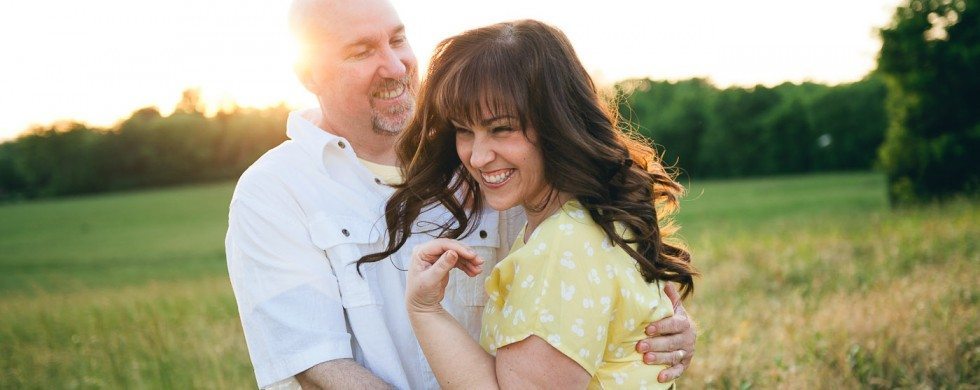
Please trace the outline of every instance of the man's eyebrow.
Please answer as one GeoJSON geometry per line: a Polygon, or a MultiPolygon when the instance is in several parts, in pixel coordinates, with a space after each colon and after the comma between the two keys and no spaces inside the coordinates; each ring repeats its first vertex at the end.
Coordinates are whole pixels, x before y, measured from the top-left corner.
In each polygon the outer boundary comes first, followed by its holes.
{"type": "Polygon", "coordinates": [[[373,38],[368,37],[364,37],[346,45],[344,49],[349,49],[358,47],[362,46],[367,47],[373,46],[376,40],[373,38]]]}
{"type": "MultiPolygon", "coordinates": [[[[361,46],[369,47],[374,45],[376,41],[376,37],[363,37],[345,46],[345,49],[348,49],[356,47],[361,46]]],[[[399,25],[393,29],[390,35],[394,36],[404,33],[405,29],[404,25],[399,25]]]]}

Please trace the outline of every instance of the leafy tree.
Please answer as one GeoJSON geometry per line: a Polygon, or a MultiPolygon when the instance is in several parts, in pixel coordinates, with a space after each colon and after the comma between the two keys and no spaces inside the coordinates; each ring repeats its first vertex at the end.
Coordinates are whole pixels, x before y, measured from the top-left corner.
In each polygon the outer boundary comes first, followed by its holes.
{"type": "Polygon", "coordinates": [[[817,97],[811,104],[810,115],[816,138],[817,147],[814,152],[812,169],[817,170],[843,170],[866,169],[872,166],[877,156],[873,151],[881,145],[888,121],[884,103],[886,91],[882,78],[873,74],[858,82],[840,85],[829,89],[817,97]]]}
{"type": "Polygon", "coordinates": [[[108,129],[94,129],[75,122],[57,123],[48,127],[39,127],[11,142],[0,144],[0,200],[53,196],[169,185],[235,178],[264,152],[285,140],[285,123],[288,110],[284,105],[266,109],[251,109],[235,108],[211,117],[202,114],[196,91],[187,91],[173,114],[163,117],[156,108],[139,109],[116,127],[108,129]]]}
{"type": "Polygon", "coordinates": [[[801,100],[795,98],[777,108],[763,128],[759,138],[764,153],[758,167],[763,174],[795,173],[808,171],[812,164],[813,155],[817,145],[817,140],[814,136],[808,113],[801,100]]]}
{"type": "Polygon", "coordinates": [[[976,108],[980,93],[980,0],[910,0],[897,9],[890,26],[880,31],[883,43],[878,60],[878,70],[885,78],[889,91],[887,108],[891,118],[885,141],[879,151],[879,161],[889,177],[889,196],[897,203],[946,197],[959,192],[976,193],[980,187],[980,111],[976,108]]]}
{"type": "Polygon", "coordinates": [[[699,155],[698,165],[718,176],[735,177],[764,173],[765,145],[760,138],[766,123],[767,117],[780,101],[780,95],[772,89],[761,86],[751,89],[731,88],[721,91],[714,101],[712,118],[700,144],[702,149],[699,155]]]}

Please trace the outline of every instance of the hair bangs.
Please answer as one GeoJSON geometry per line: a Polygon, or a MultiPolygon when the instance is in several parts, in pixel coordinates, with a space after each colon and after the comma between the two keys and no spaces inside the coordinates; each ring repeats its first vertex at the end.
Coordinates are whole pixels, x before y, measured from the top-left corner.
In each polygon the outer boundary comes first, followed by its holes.
{"type": "Polygon", "coordinates": [[[476,50],[472,57],[455,61],[449,68],[434,92],[436,115],[448,128],[453,128],[457,125],[467,126],[482,123],[487,119],[511,116],[520,122],[522,128],[526,128],[529,95],[527,79],[522,73],[516,57],[509,53],[503,45],[497,45],[486,50],[476,50]]]}

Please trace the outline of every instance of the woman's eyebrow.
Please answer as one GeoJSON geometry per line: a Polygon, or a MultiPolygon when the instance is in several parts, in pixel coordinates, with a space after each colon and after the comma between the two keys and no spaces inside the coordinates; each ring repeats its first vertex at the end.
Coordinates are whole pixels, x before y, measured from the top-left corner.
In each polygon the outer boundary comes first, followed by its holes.
{"type": "Polygon", "coordinates": [[[516,118],[512,115],[499,115],[501,116],[496,116],[488,118],[482,119],[481,124],[484,126],[488,126],[493,123],[504,119],[512,119],[516,118]]]}
{"type": "MultiPolygon", "coordinates": [[[[481,119],[479,124],[484,127],[489,126],[494,123],[506,119],[513,119],[516,117],[512,115],[498,115],[500,116],[495,116],[487,118],[481,119]]],[[[467,126],[460,124],[462,123],[454,119],[450,119],[449,122],[452,125],[459,128],[464,128],[467,126]]]]}

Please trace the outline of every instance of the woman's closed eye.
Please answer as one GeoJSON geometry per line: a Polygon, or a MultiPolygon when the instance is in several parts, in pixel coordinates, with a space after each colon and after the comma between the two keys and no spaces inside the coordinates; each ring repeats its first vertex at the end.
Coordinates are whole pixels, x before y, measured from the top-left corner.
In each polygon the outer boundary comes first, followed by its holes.
{"type": "Polygon", "coordinates": [[[503,134],[514,131],[513,127],[509,125],[504,125],[502,126],[497,126],[492,128],[492,133],[495,134],[503,134]]]}

